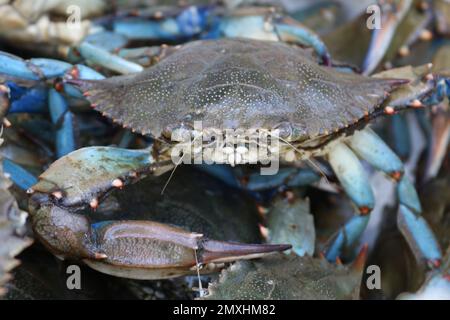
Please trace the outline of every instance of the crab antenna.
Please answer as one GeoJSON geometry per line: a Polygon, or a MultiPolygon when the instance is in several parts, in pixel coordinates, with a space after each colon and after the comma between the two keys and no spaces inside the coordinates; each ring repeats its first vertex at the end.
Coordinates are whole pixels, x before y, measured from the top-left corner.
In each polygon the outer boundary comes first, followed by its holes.
{"type": "Polygon", "coordinates": [[[184,153],[183,155],[180,159],[175,165],[174,169],[172,170],[170,175],[168,179],[164,185],[161,191],[161,195],[163,195],[166,189],[174,174],[177,168],[181,163],[184,156],[184,153]]]}
{"type": "Polygon", "coordinates": [[[200,297],[202,297],[204,296],[204,292],[202,286],[202,285],[200,277],[199,264],[197,254],[197,249],[194,249],[194,252],[196,264],[197,278],[198,278],[199,292],[200,297]]]}
{"type": "MultiPolygon", "coordinates": [[[[185,155],[184,153],[179,160],[175,165],[174,169],[172,171],[168,179],[162,189],[161,194],[162,195],[163,195],[166,189],[174,174],[177,168],[181,163],[185,155]]],[[[202,137],[202,134],[200,134],[200,135],[194,138],[192,142],[193,144],[198,137],[202,137]]]]}

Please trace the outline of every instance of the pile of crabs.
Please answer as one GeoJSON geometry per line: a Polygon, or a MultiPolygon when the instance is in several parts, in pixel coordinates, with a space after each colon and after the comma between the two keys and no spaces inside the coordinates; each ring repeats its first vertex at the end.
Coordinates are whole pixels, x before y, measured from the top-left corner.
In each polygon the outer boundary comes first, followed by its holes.
{"type": "Polygon", "coordinates": [[[319,1],[133,1],[0,1],[0,119],[1,123],[0,168],[0,294],[5,298],[113,298],[166,299],[173,298],[234,299],[450,299],[450,182],[448,143],[450,135],[450,4],[445,0],[319,1]],[[74,267],[81,268],[82,290],[71,290],[68,278],[74,267]]]}

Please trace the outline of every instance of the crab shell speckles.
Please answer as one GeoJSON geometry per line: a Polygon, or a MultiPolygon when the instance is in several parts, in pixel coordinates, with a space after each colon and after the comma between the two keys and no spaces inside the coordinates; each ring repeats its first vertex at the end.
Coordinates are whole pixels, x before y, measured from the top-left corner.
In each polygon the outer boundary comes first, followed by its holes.
{"type": "Polygon", "coordinates": [[[319,66],[303,49],[276,42],[236,39],[222,39],[191,42],[152,67],[139,74],[115,77],[98,81],[68,80],[73,84],[81,88],[96,109],[117,122],[140,133],[159,137],[164,130],[192,124],[195,121],[202,121],[203,128],[239,129],[261,128],[270,130],[284,123],[291,127],[296,136],[291,140],[302,141],[322,135],[328,135],[344,129],[373,114],[393,89],[408,81],[395,79],[377,79],[354,74],[340,73],[332,68],[319,66]]]}

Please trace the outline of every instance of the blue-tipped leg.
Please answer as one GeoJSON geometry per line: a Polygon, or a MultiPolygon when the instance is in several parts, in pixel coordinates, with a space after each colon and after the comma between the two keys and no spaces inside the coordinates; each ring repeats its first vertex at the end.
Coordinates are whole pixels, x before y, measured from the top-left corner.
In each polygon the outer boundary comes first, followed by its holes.
{"type": "Polygon", "coordinates": [[[311,30],[292,19],[275,16],[271,19],[270,27],[268,27],[269,22],[266,16],[262,15],[244,15],[242,16],[234,16],[220,20],[205,38],[216,38],[220,36],[234,38],[232,37],[254,38],[254,39],[291,42],[312,47],[321,58],[324,64],[330,65],[330,55],[326,46],[319,36],[311,30]]]}
{"type": "Polygon", "coordinates": [[[4,74],[10,76],[30,80],[40,80],[39,74],[31,69],[28,63],[24,60],[16,56],[0,51],[0,74],[4,74]]]}
{"type": "Polygon", "coordinates": [[[397,187],[397,194],[399,202],[398,223],[399,228],[405,237],[413,251],[418,261],[426,261],[430,266],[435,267],[439,265],[441,257],[441,251],[438,243],[426,221],[420,215],[422,210],[419,198],[415,188],[407,176],[403,174],[403,164],[391,149],[370,129],[366,129],[356,132],[353,136],[348,139],[348,144],[360,157],[368,162],[375,168],[384,172],[398,182],[397,187]]]}
{"type": "Polygon", "coordinates": [[[351,149],[361,158],[370,163],[373,167],[386,173],[391,176],[399,178],[404,170],[402,161],[398,157],[378,135],[369,128],[363,129],[365,130],[357,131],[348,139],[348,143],[351,149]]]}
{"type": "Polygon", "coordinates": [[[63,61],[53,59],[41,58],[33,58],[28,61],[35,67],[38,67],[40,72],[44,78],[49,78],[62,77],[65,72],[69,70],[72,66],[71,64],[63,61]]]}
{"type": "Polygon", "coordinates": [[[374,196],[366,173],[362,165],[357,157],[351,149],[342,143],[338,143],[329,150],[328,157],[329,161],[336,175],[347,194],[357,206],[362,213],[367,214],[374,206],[374,196]]]}
{"type": "Polygon", "coordinates": [[[399,202],[407,207],[415,213],[419,215],[422,211],[420,202],[419,197],[414,186],[410,180],[407,176],[403,175],[399,182],[398,181],[397,190],[399,202]]]}
{"type": "Polygon", "coordinates": [[[442,259],[442,255],[440,247],[434,235],[425,219],[415,213],[406,206],[402,204],[400,204],[397,220],[399,228],[407,241],[418,261],[426,262],[431,268],[435,268],[439,267],[442,259]]]}
{"type": "Polygon", "coordinates": [[[200,34],[208,28],[209,20],[213,6],[189,6],[175,16],[159,19],[150,19],[143,17],[136,17],[116,18],[113,22],[113,32],[126,36],[129,40],[148,40],[171,41],[183,39],[188,39],[200,34]]]}
{"type": "Polygon", "coordinates": [[[27,190],[37,183],[37,178],[32,174],[22,167],[14,162],[6,158],[2,160],[3,171],[8,174],[11,181],[18,186],[21,190],[27,190]]]}
{"type": "Polygon", "coordinates": [[[48,94],[47,90],[44,86],[26,87],[20,86],[10,81],[8,81],[4,84],[9,88],[10,92],[9,96],[10,104],[9,113],[44,113],[48,112],[47,102],[48,94]]]}
{"type": "Polygon", "coordinates": [[[74,132],[73,121],[73,115],[69,110],[68,105],[64,97],[58,92],[54,89],[49,89],[49,107],[50,113],[52,120],[56,128],[56,151],[57,159],[75,150],[76,148],[74,132]]]}
{"type": "Polygon", "coordinates": [[[84,42],[79,45],[78,49],[80,53],[84,58],[93,63],[99,65],[103,67],[117,72],[123,74],[137,73],[143,71],[143,67],[141,65],[131,62],[111,53],[106,50],[91,44],[92,43],[84,42]]]}
{"type": "Polygon", "coordinates": [[[284,18],[279,21],[275,22],[275,31],[280,37],[282,41],[292,42],[311,47],[313,48],[322,60],[322,63],[329,66],[331,65],[331,57],[329,51],[324,43],[316,33],[306,27],[291,19],[284,18]]]}
{"type": "Polygon", "coordinates": [[[397,154],[403,159],[408,159],[411,152],[411,144],[409,132],[409,128],[408,124],[404,115],[400,114],[396,114],[391,116],[391,135],[394,149],[397,154]]]}
{"type": "Polygon", "coordinates": [[[364,231],[369,219],[369,214],[374,206],[374,196],[369,181],[362,165],[357,157],[350,148],[343,143],[338,143],[332,146],[328,154],[329,161],[336,175],[347,194],[357,206],[360,214],[352,217],[338,233],[326,251],[326,258],[330,261],[334,261],[348,249],[354,245],[364,231]]]}
{"type": "Polygon", "coordinates": [[[320,181],[320,176],[311,169],[300,169],[290,167],[292,168],[283,168],[278,171],[276,175],[260,175],[259,173],[251,174],[248,178],[248,180],[245,185],[245,189],[252,191],[260,191],[267,190],[280,187],[280,186],[297,187],[302,187],[310,185],[315,182],[320,181]]]}
{"type": "Polygon", "coordinates": [[[369,220],[369,215],[360,215],[352,217],[338,233],[333,240],[331,245],[328,248],[325,255],[328,261],[334,262],[338,257],[342,256],[345,249],[351,247],[351,245],[356,243],[365,229],[369,220]]]}

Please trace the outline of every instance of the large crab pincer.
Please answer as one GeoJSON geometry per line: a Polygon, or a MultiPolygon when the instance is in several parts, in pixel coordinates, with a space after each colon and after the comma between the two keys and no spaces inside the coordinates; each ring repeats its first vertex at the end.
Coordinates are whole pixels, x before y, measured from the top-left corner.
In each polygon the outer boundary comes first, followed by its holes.
{"type": "Polygon", "coordinates": [[[123,277],[139,279],[160,279],[196,273],[200,266],[207,265],[199,272],[219,270],[226,262],[258,257],[271,252],[289,249],[291,245],[248,244],[235,242],[258,241],[257,214],[239,201],[235,192],[226,195],[212,178],[205,181],[205,177],[189,173],[180,183],[191,183],[188,188],[170,195],[160,195],[162,184],[144,178],[146,174],[158,175],[163,166],[151,164],[148,152],[107,147],[92,147],[78,150],[58,160],[43,174],[31,190],[30,210],[35,233],[50,250],[59,257],[81,260],[93,268],[106,273],[123,277]],[[205,189],[200,194],[192,183],[205,189]],[[139,183],[128,185],[142,179],[139,183]]]}

